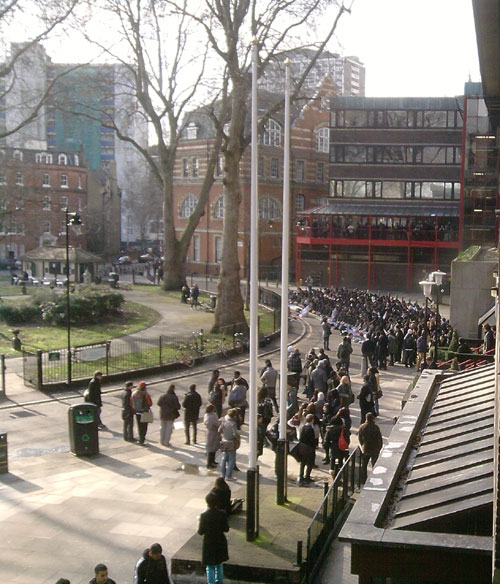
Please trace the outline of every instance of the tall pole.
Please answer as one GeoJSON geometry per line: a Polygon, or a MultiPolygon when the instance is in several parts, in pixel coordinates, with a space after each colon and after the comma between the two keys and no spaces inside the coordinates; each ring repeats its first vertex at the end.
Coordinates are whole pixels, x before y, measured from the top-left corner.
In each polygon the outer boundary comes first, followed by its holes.
{"type": "Polygon", "coordinates": [[[288,58],[285,62],[285,108],[284,131],[284,155],[283,188],[282,249],[281,299],[280,369],[279,420],[279,437],[276,452],[277,498],[277,505],[284,505],[287,498],[287,454],[286,431],[287,424],[286,413],[287,391],[287,355],[288,333],[288,306],[289,272],[290,222],[290,66],[291,62],[288,58]]]}
{"type": "Polygon", "coordinates": [[[70,272],[69,249],[69,216],[68,207],[65,210],[65,234],[66,256],[66,306],[67,316],[66,320],[67,328],[67,382],[69,386],[72,380],[71,345],[71,337],[70,314],[70,272]]]}
{"type": "Polygon", "coordinates": [[[258,42],[255,38],[252,42],[252,95],[251,118],[251,198],[250,205],[251,209],[250,242],[250,325],[249,348],[250,385],[249,392],[249,459],[247,475],[247,541],[253,541],[258,535],[258,479],[257,456],[257,386],[258,382],[257,371],[258,345],[258,171],[258,134],[257,130],[258,118],[257,95],[257,70],[258,42]]]}
{"type": "Polygon", "coordinates": [[[424,327],[424,342],[425,340],[424,348],[423,363],[421,363],[421,369],[425,368],[426,364],[427,348],[427,343],[428,321],[428,297],[426,293],[425,298],[425,315],[424,320],[425,318],[424,327]]]}

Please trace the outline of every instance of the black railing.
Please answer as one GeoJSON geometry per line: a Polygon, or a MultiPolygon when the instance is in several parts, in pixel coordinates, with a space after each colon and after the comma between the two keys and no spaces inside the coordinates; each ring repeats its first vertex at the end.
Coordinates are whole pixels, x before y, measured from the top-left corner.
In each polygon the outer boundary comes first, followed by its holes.
{"type": "MultiPolygon", "coordinates": [[[[331,534],[339,531],[347,516],[347,512],[350,508],[350,500],[353,493],[361,488],[360,476],[360,451],[358,447],[351,454],[337,473],[333,482],[327,490],[320,506],[316,512],[307,530],[305,568],[306,582],[313,582],[322,552],[331,534]]],[[[299,557],[296,562],[299,563],[299,557]]]]}

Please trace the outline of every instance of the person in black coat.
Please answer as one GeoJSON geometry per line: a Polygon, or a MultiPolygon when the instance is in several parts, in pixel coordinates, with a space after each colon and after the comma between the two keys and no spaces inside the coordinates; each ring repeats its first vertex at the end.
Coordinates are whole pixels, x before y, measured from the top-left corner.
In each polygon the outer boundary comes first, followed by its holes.
{"type": "Polygon", "coordinates": [[[231,490],[229,486],[223,477],[218,477],[215,481],[214,487],[211,489],[210,493],[213,493],[216,497],[216,507],[217,509],[225,511],[228,517],[231,513],[231,490]]]}
{"type": "Polygon", "coordinates": [[[196,385],[192,384],[189,389],[189,391],[185,396],[182,405],[184,409],[184,423],[186,439],[186,444],[190,444],[190,427],[193,426],[193,443],[197,444],[197,424],[199,416],[199,411],[202,404],[202,399],[200,395],[196,390],[196,385]]]}
{"type": "Polygon", "coordinates": [[[127,381],[121,396],[122,402],[123,435],[125,441],[134,442],[134,433],[133,429],[134,425],[134,416],[135,412],[132,407],[131,400],[132,390],[134,387],[133,381],[127,381]]]}
{"type": "Polygon", "coordinates": [[[134,584],[173,584],[169,576],[165,555],[162,554],[162,546],[158,543],[154,543],[149,548],[144,551],[142,556],[136,564],[134,584]]]}
{"type": "Polygon", "coordinates": [[[101,371],[96,371],[93,377],[90,381],[87,389],[84,395],[85,397],[85,401],[91,403],[95,404],[98,408],[98,428],[105,428],[105,426],[102,422],[101,417],[102,403],[101,390],[101,386],[103,374],[101,371]]]}
{"type": "Polygon", "coordinates": [[[364,383],[360,391],[358,398],[360,404],[361,416],[361,424],[365,422],[366,418],[366,414],[369,412],[374,413],[374,407],[375,403],[372,384],[370,382],[370,376],[365,374],[364,379],[364,383]]]}
{"type": "Polygon", "coordinates": [[[223,580],[223,563],[229,559],[227,541],[225,533],[229,531],[229,526],[226,512],[216,508],[217,498],[214,493],[208,493],[206,497],[206,501],[208,509],[200,515],[198,534],[203,536],[202,559],[202,564],[206,567],[207,579],[208,583],[216,582],[222,584],[223,580]]]}
{"type": "Polygon", "coordinates": [[[300,472],[298,482],[300,484],[314,482],[311,477],[311,473],[315,460],[316,439],[313,425],[316,417],[312,414],[308,414],[306,417],[306,423],[303,427],[300,433],[299,445],[300,461],[300,472]],[[304,469],[306,473],[304,477],[304,469]]]}

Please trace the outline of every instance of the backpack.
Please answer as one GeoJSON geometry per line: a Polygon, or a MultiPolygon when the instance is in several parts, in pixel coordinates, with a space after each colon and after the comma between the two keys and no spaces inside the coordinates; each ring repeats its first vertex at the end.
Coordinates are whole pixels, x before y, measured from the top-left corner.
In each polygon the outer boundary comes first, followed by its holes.
{"type": "Polygon", "coordinates": [[[241,385],[235,385],[231,390],[228,398],[228,402],[229,406],[233,407],[242,406],[246,404],[246,388],[241,385]]]}
{"type": "Polygon", "coordinates": [[[269,398],[265,398],[264,401],[258,404],[258,413],[260,416],[261,414],[264,419],[271,419],[273,416],[273,406],[272,402],[269,398]]]}

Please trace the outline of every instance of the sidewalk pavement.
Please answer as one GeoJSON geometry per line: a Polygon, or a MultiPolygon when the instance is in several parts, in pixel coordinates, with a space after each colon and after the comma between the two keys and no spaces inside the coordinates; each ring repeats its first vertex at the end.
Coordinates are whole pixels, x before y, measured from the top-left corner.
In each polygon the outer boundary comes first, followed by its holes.
{"type": "MultiPolygon", "coordinates": [[[[62,392],[41,404],[39,392],[17,388],[12,385],[11,403],[3,402],[0,429],[9,433],[9,473],[0,477],[0,517],[5,544],[0,548],[0,573],[5,581],[22,584],[52,584],[60,577],[66,577],[74,584],[89,582],[95,563],[104,562],[109,568],[111,577],[120,584],[130,584],[133,579],[133,568],[143,549],[159,540],[169,558],[191,538],[197,527],[197,516],[205,509],[204,498],[218,473],[205,470],[204,429],[200,423],[200,445],[186,446],[181,428],[174,430],[172,450],[159,446],[158,422],[151,425],[148,435],[149,447],[142,447],[122,441],[120,396],[115,390],[104,394],[103,419],[109,430],[100,433],[100,455],[92,458],[77,458],[68,453],[67,408],[76,401],[62,392]],[[34,404],[23,407],[10,407],[26,399],[34,404]]],[[[328,480],[327,467],[321,466],[312,472],[318,486],[304,489],[304,501],[311,501],[300,521],[295,520],[277,533],[277,525],[265,524],[276,510],[272,495],[262,498],[260,515],[263,526],[278,550],[290,558],[295,552],[289,533],[298,539],[305,539],[305,529],[316,504],[311,494],[322,493],[322,481],[328,480]]],[[[388,436],[394,415],[398,415],[400,399],[413,375],[399,366],[382,373],[383,399],[379,421],[384,437],[388,436]]],[[[191,383],[196,383],[206,404],[208,372],[195,369],[186,377],[153,378],[150,387],[154,402],[173,380],[180,399],[191,383]]],[[[303,354],[312,346],[320,346],[321,329],[317,320],[313,317],[291,325],[290,337],[298,336],[305,326],[306,336],[298,343],[303,354]]],[[[238,454],[238,464],[242,470],[232,487],[234,496],[244,496],[247,444],[247,434],[244,426],[242,447],[238,454]]],[[[266,447],[260,466],[263,484],[274,486],[274,454],[266,447]]],[[[355,345],[352,371],[355,394],[360,386],[360,345],[355,345]]],[[[239,362],[222,369],[223,363],[214,363],[227,379],[237,367],[247,377],[249,365],[239,362]]],[[[337,574],[340,564],[336,561],[327,571],[323,582],[350,582],[337,574]]],[[[297,463],[289,459],[289,476],[292,481],[297,477],[297,463]]],[[[353,427],[359,424],[359,414],[355,403],[353,409],[353,427]]],[[[335,349],[340,336],[336,331],[330,341],[335,349]]],[[[237,530],[230,534],[230,556],[237,530]]],[[[257,560],[260,556],[253,546],[249,551],[257,560]]],[[[336,546],[326,560],[327,565],[335,555],[336,546]]],[[[276,365],[280,357],[277,352],[271,359],[276,365]]],[[[342,557],[349,551],[343,546],[342,557]]]]}

